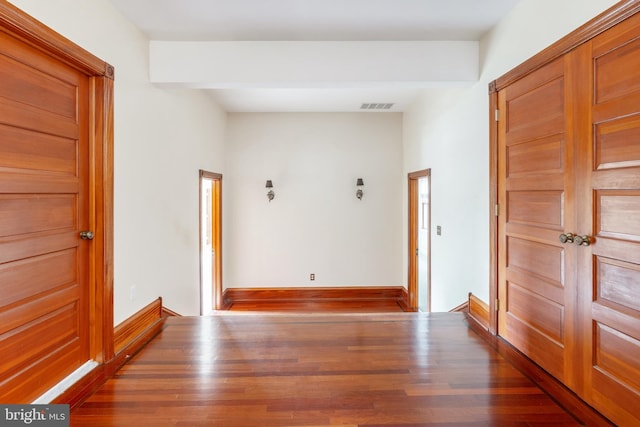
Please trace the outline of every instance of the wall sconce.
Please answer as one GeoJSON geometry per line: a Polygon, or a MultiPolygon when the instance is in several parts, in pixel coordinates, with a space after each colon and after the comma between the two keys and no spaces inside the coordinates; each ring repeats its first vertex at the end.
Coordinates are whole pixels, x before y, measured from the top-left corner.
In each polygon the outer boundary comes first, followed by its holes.
{"type": "Polygon", "coordinates": [[[275,196],[275,194],[273,190],[273,185],[272,180],[267,180],[266,182],[266,186],[264,186],[268,189],[267,196],[267,197],[270,203],[274,198],[275,196]]]}
{"type": "Polygon", "coordinates": [[[362,198],[364,193],[363,192],[362,187],[364,186],[363,179],[358,177],[356,185],[357,187],[356,196],[360,201],[362,198]]]}

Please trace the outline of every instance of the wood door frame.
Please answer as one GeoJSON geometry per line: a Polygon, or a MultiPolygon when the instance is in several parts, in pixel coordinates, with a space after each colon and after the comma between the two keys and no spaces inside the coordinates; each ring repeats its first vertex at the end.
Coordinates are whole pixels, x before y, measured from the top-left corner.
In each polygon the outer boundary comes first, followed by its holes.
{"type": "Polygon", "coordinates": [[[202,291],[203,275],[203,270],[202,261],[203,253],[202,236],[203,232],[202,227],[202,185],[203,179],[207,179],[212,180],[216,188],[213,194],[212,203],[214,204],[213,217],[216,222],[214,227],[217,231],[213,237],[214,241],[213,246],[216,250],[217,255],[215,259],[215,274],[213,296],[215,303],[214,310],[220,310],[222,306],[222,210],[222,174],[201,170],[199,172],[199,197],[200,201],[199,218],[199,233],[200,287],[201,308],[203,295],[202,291]]]}
{"type": "Polygon", "coordinates": [[[91,246],[89,258],[89,316],[90,352],[89,357],[103,364],[114,358],[113,295],[113,118],[114,67],[96,57],[9,3],[2,1],[0,5],[0,30],[24,42],[83,73],[89,80],[89,224],[96,235],[91,246]]]}
{"type": "MultiPolygon", "coordinates": [[[[407,290],[408,296],[408,305],[412,311],[418,311],[418,269],[419,263],[417,262],[415,254],[418,249],[418,227],[419,220],[416,214],[418,207],[418,185],[420,178],[429,178],[429,200],[431,197],[431,169],[429,168],[407,174],[408,176],[408,257],[408,286],[407,290]]],[[[431,257],[429,254],[428,265],[429,274],[428,281],[428,303],[430,312],[431,300],[431,292],[430,275],[431,269],[431,257]]],[[[431,239],[429,238],[427,251],[431,255],[431,239]]],[[[429,215],[429,237],[431,234],[431,215],[429,215]]]]}
{"type": "Polygon", "coordinates": [[[588,41],[634,14],[640,12],[640,3],[636,0],[623,0],[602,13],[529,59],[517,66],[489,84],[489,116],[490,192],[489,200],[490,218],[490,251],[489,306],[490,320],[489,331],[494,334],[499,334],[498,325],[498,253],[498,216],[502,209],[498,205],[498,151],[499,147],[498,132],[498,120],[505,120],[504,113],[498,111],[498,92],[513,83],[588,41]]]}

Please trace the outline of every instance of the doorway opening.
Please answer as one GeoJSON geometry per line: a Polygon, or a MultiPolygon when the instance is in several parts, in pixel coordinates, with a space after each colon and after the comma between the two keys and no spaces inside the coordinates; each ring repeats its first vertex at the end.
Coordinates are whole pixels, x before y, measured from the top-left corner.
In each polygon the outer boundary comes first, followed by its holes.
{"type": "Polygon", "coordinates": [[[430,168],[408,174],[409,182],[408,188],[409,192],[409,267],[408,289],[409,304],[412,309],[425,312],[431,311],[431,267],[430,263],[431,257],[431,235],[430,231],[431,223],[431,208],[430,181],[431,175],[430,168]]]}
{"type": "Polygon", "coordinates": [[[200,290],[201,298],[200,311],[201,315],[207,315],[221,307],[222,283],[222,224],[221,195],[222,175],[215,173],[200,170],[200,290]]]}

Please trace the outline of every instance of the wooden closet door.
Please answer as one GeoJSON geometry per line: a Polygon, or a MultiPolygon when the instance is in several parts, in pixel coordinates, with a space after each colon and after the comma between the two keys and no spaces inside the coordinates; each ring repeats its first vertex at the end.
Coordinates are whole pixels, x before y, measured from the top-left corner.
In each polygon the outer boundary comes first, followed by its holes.
{"type": "Polygon", "coordinates": [[[499,211],[498,226],[499,334],[557,378],[566,382],[573,381],[568,375],[573,353],[573,323],[571,318],[575,309],[575,272],[568,267],[573,263],[574,254],[569,243],[561,244],[558,235],[574,231],[575,225],[573,206],[574,193],[572,140],[573,130],[571,122],[566,120],[567,112],[572,103],[567,97],[567,73],[571,73],[570,63],[561,58],[530,74],[498,92],[499,118],[498,189],[499,211]]]}
{"type": "Polygon", "coordinates": [[[578,232],[592,237],[591,245],[579,247],[579,277],[586,360],[584,369],[586,397],[594,406],[619,425],[640,425],[640,13],[593,39],[588,59],[585,76],[589,76],[593,84],[583,85],[594,89],[587,92],[592,102],[591,120],[586,125],[588,137],[581,139],[579,148],[580,158],[578,174],[580,212],[578,232]]]}
{"type": "Polygon", "coordinates": [[[89,228],[89,82],[86,76],[19,40],[0,31],[0,401],[4,403],[23,403],[32,401],[89,359],[89,255],[90,241],[81,240],[78,233],[89,228]]]}

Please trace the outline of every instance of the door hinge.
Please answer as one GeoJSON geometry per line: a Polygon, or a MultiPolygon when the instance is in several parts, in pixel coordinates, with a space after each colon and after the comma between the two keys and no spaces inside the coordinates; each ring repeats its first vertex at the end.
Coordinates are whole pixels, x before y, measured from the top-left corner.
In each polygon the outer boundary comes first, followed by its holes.
{"type": "Polygon", "coordinates": [[[500,307],[500,301],[501,300],[497,299],[495,301],[495,311],[499,311],[500,307]]]}
{"type": "Polygon", "coordinates": [[[497,109],[496,108],[494,113],[495,117],[495,121],[498,122],[500,118],[499,110],[497,109]]]}
{"type": "Polygon", "coordinates": [[[495,216],[498,217],[499,215],[499,210],[500,212],[499,205],[500,204],[495,204],[494,208],[495,216]]]}

